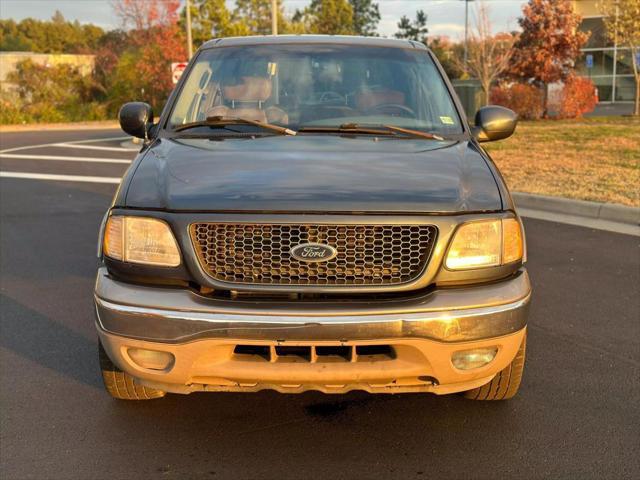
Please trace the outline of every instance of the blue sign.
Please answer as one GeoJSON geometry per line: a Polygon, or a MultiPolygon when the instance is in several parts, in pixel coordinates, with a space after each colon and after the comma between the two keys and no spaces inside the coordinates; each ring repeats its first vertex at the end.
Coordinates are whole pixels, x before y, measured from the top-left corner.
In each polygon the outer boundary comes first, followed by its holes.
{"type": "Polygon", "coordinates": [[[586,68],[588,69],[592,69],[593,67],[593,55],[591,54],[587,54],[585,57],[586,68]]]}
{"type": "Polygon", "coordinates": [[[636,52],[636,65],[640,66],[640,51],[638,52],[636,52]]]}

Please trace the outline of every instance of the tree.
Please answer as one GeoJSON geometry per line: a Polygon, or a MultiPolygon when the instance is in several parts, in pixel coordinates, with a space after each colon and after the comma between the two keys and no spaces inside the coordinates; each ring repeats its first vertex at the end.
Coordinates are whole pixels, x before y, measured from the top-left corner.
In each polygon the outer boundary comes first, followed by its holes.
{"type": "Polygon", "coordinates": [[[97,96],[103,100],[107,99],[108,92],[111,86],[112,80],[120,58],[123,54],[131,45],[131,41],[127,32],[120,29],[109,31],[101,38],[96,52],[94,70],[94,77],[98,91],[97,96]]]}
{"type": "Polygon", "coordinates": [[[351,35],[355,32],[353,22],[353,9],[350,3],[346,0],[312,0],[309,6],[302,11],[297,11],[293,18],[293,22],[301,22],[305,25],[305,29],[307,33],[342,35],[351,35]]]}
{"type": "Polygon", "coordinates": [[[381,18],[378,4],[371,1],[373,0],[348,0],[353,10],[353,29],[356,34],[366,36],[377,36],[377,26],[381,18]]]}
{"type": "Polygon", "coordinates": [[[512,47],[514,43],[514,38],[511,34],[505,33],[493,35],[489,16],[488,8],[485,3],[480,3],[477,9],[476,22],[475,28],[471,31],[468,43],[468,58],[466,62],[458,60],[459,67],[469,75],[479,80],[484,96],[484,104],[490,104],[491,86],[500,75],[507,70],[513,53],[512,47]]]}
{"type": "Polygon", "coordinates": [[[19,30],[19,26],[13,19],[0,19],[0,51],[37,51],[32,41],[24,37],[19,30]]]}
{"type": "MultiPolygon", "coordinates": [[[[222,37],[250,35],[250,27],[243,22],[233,18],[232,12],[227,9],[225,0],[192,0],[191,5],[192,33],[192,40],[196,48],[209,39],[222,37]]],[[[184,31],[186,7],[181,13],[180,28],[184,31]]]]}
{"type": "Polygon", "coordinates": [[[104,32],[101,28],[94,25],[82,25],[78,22],[67,22],[60,12],[56,12],[50,21],[43,21],[27,18],[17,23],[12,20],[0,20],[0,51],[32,51],[40,53],[93,53],[104,32]]]}
{"type": "Polygon", "coordinates": [[[462,55],[462,46],[459,44],[452,44],[447,37],[434,37],[429,41],[428,46],[433,53],[438,59],[447,75],[450,79],[459,78],[463,75],[463,71],[458,60],[462,55]]]}
{"type": "MultiPolygon", "coordinates": [[[[272,33],[271,16],[271,0],[236,0],[236,8],[233,13],[234,20],[245,25],[251,34],[260,35],[268,35],[272,33]]],[[[283,33],[285,17],[282,2],[279,0],[277,2],[278,16],[278,31],[283,33]]]]}
{"type": "Polygon", "coordinates": [[[572,3],[568,0],[530,0],[523,8],[523,17],[517,19],[522,31],[514,46],[510,72],[514,77],[529,81],[533,81],[543,89],[544,98],[545,116],[547,112],[548,84],[565,80],[573,73],[576,60],[580,53],[580,49],[588,39],[588,34],[579,31],[580,17],[573,12],[572,3]]]}
{"type": "Polygon", "coordinates": [[[84,76],[77,67],[67,64],[63,64],[48,66],[37,64],[30,59],[17,63],[16,69],[7,75],[7,80],[16,85],[17,100],[11,105],[7,105],[8,109],[19,107],[21,114],[16,118],[28,119],[32,121],[74,121],[101,118],[105,115],[104,108],[93,102],[93,81],[90,75],[84,76]]]}
{"type": "Polygon", "coordinates": [[[397,25],[398,31],[395,35],[396,38],[418,41],[419,42],[427,43],[426,36],[428,32],[427,23],[427,16],[422,9],[416,12],[416,18],[412,21],[407,17],[403,15],[397,25]]]}
{"type": "MultiPolygon", "coordinates": [[[[237,0],[235,9],[231,11],[227,8],[225,0],[191,0],[192,35],[194,44],[196,48],[209,39],[232,36],[259,35],[271,34],[271,0],[237,0]]],[[[282,1],[278,0],[278,33],[304,33],[304,28],[294,22],[285,14],[282,1]]],[[[184,31],[186,8],[181,11],[180,27],[184,31]]]]}
{"type": "Polygon", "coordinates": [[[187,57],[185,40],[177,23],[180,0],[117,0],[112,4],[124,27],[129,29],[129,46],[119,58],[111,80],[110,93],[112,104],[128,101],[137,96],[158,108],[163,104],[173,87],[170,66],[171,62],[184,61],[187,57]]]}
{"type": "Polygon", "coordinates": [[[599,6],[605,15],[604,21],[607,33],[610,38],[620,46],[625,46],[629,48],[632,58],[632,62],[635,81],[635,100],[634,115],[640,115],[640,67],[638,64],[640,52],[640,0],[616,0],[612,2],[601,2],[599,6]]]}
{"type": "MultiPolygon", "coordinates": [[[[271,0],[236,0],[236,8],[233,13],[232,18],[237,22],[248,27],[249,34],[260,35],[267,35],[272,33],[271,16],[271,0]]],[[[278,14],[277,18],[278,24],[278,33],[282,34],[293,33],[304,33],[304,29],[300,25],[296,25],[285,12],[282,0],[277,0],[277,4],[278,14]]]]}
{"type": "Polygon", "coordinates": [[[148,32],[153,27],[171,24],[175,21],[175,17],[179,4],[179,0],[114,0],[112,3],[116,15],[120,20],[123,26],[141,32],[148,32]]]}

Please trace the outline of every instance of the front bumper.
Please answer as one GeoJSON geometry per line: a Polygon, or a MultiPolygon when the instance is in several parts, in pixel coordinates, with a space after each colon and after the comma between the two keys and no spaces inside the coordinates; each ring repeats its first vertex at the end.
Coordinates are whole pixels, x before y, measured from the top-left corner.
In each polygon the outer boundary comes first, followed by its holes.
{"type": "Polygon", "coordinates": [[[530,283],[525,270],[506,280],[493,284],[437,290],[419,297],[376,301],[268,302],[210,299],[187,289],[142,286],[123,283],[110,278],[105,268],[98,271],[95,295],[98,331],[104,347],[115,364],[138,379],[140,383],[167,391],[185,393],[202,390],[227,391],[253,391],[269,388],[285,392],[298,392],[312,389],[332,393],[340,393],[355,389],[379,392],[429,391],[436,393],[449,393],[471,389],[488,382],[512,361],[524,337],[530,296],[530,283]],[[389,357],[369,356],[341,358],[313,356],[309,358],[272,356],[266,359],[233,353],[237,345],[261,346],[275,351],[276,346],[309,346],[314,353],[318,347],[356,347],[385,345],[393,349],[394,355],[389,357]],[[483,347],[496,347],[498,352],[494,360],[483,367],[465,371],[456,369],[451,362],[451,354],[457,351],[483,347]],[[140,367],[127,353],[131,347],[170,352],[176,357],[171,366],[161,371],[140,367]]]}

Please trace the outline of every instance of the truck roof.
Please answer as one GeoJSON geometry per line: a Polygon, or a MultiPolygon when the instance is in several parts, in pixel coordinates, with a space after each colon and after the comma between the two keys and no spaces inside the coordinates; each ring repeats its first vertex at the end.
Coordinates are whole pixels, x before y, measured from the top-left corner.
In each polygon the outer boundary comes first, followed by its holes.
{"type": "Polygon", "coordinates": [[[265,45],[273,44],[275,45],[298,44],[328,44],[362,46],[371,46],[401,48],[413,48],[426,50],[427,48],[423,43],[410,40],[395,39],[375,37],[338,35],[263,35],[259,36],[228,37],[212,39],[203,44],[202,49],[206,49],[215,47],[238,46],[265,45]]]}

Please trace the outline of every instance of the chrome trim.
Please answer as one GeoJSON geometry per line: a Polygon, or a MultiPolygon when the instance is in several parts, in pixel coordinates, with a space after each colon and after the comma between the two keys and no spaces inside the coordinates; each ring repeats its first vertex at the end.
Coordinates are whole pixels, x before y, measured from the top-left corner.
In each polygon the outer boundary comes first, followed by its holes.
{"type": "Polygon", "coordinates": [[[530,294],[524,298],[515,302],[498,306],[445,311],[426,312],[402,315],[402,319],[398,318],[399,314],[381,315],[313,316],[290,316],[283,322],[281,317],[265,315],[245,316],[230,314],[195,312],[184,312],[115,304],[95,297],[95,301],[98,308],[107,309],[113,312],[137,315],[147,315],[189,321],[203,321],[208,323],[226,325],[233,323],[239,324],[246,323],[259,323],[269,325],[276,325],[280,328],[295,326],[347,324],[353,325],[388,322],[392,320],[399,320],[405,322],[437,321],[451,323],[452,319],[459,319],[498,314],[521,308],[530,303],[530,294]]]}
{"type": "MultiPolygon", "coordinates": [[[[426,338],[446,342],[470,341],[511,334],[525,327],[530,299],[530,285],[525,273],[521,277],[503,282],[512,284],[516,299],[505,300],[504,285],[498,284],[485,287],[494,290],[493,300],[498,303],[492,305],[446,308],[434,293],[435,309],[428,307],[431,302],[427,299],[420,311],[401,310],[381,313],[375,311],[375,306],[354,312],[326,311],[320,305],[301,312],[302,305],[288,311],[277,305],[274,312],[268,314],[248,308],[241,311],[218,309],[203,299],[193,301],[190,308],[176,304],[174,308],[160,308],[153,306],[124,304],[102,298],[96,293],[95,300],[99,329],[113,334],[143,340],[176,343],[206,338],[224,338],[279,341],[298,340],[322,340],[343,341],[404,338],[426,338]]],[[[472,301],[476,296],[471,287],[457,292],[451,289],[444,298],[472,301]]],[[[262,308],[268,308],[270,302],[262,302],[262,308]]],[[[170,293],[170,289],[150,289],[160,291],[170,293]]],[[[451,305],[459,303],[451,300],[451,305]]],[[[131,285],[134,294],[136,287],[131,285]]]]}
{"type": "Polygon", "coordinates": [[[298,261],[313,263],[326,262],[331,260],[335,258],[338,253],[337,249],[330,245],[326,244],[318,243],[309,242],[296,245],[290,249],[290,253],[293,258],[298,261]],[[316,248],[325,249],[331,253],[325,257],[305,257],[297,253],[297,250],[302,249],[307,249],[310,248],[316,248]]]}

